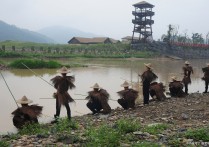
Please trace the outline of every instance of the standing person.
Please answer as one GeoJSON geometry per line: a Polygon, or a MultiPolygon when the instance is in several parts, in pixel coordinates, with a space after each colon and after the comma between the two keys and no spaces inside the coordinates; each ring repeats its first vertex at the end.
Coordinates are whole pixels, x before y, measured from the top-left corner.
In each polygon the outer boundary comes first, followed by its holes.
{"type": "Polygon", "coordinates": [[[185,66],[183,66],[184,77],[182,81],[184,83],[185,89],[185,93],[188,94],[188,84],[191,84],[191,78],[190,77],[192,73],[193,75],[193,69],[191,65],[190,67],[190,64],[187,60],[185,63],[185,66]]]}
{"type": "Polygon", "coordinates": [[[22,107],[17,108],[14,112],[11,113],[14,115],[13,119],[13,123],[16,128],[21,129],[24,125],[32,123],[38,123],[38,118],[41,114],[43,108],[42,106],[32,105],[28,105],[28,104],[33,102],[33,101],[29,99],[25,96],[24,95],[21,99],[17,100],[17,103],[21,104],[22,107]]]}
{"type": "Polygon", "coordinates": [[[87,96],[86,99],[89,100],[87,104],[87,106],[93,113],[94,114],[98,113],[107,114],[111,112],[111,108],[108,103],[109,95],[109,94],[106,90],[101,88],[96,82],[95,85],[90,88],[93,88],[93,91],[89,91],[87,96]]]}
{"type": "Polygon", "coordinates": [[[171,77],[171,79],[172,80],[169,84],[169,87],[170,95],[174,97],[182,97],[186,96],[185,92],[183,90],[183,85],[181,81],[178,81],[177,77],[175,76],[171,77]]]}
{"type": "Polygon", "coordinates": [[[125,88],[123,89],[125,90],[122,90],[118,92],[117,92],[121,98],[119,100],[118,98],[118,103],[125,109],[133,108],[132,109],[135,107],[135,101],[138,96],[138,91],[134,90],[128,87],[131,85],[126,81],[120,86],[125,88]]]}
{"type": "Polygon", "coordinates": [[[202,93],[207,93],[208,92],[209,78],[209,63],[207,63],[207,67],[202,68],[203,74],[204,72],[204,77],[202,78],[205,82],[205,91],[202,93]]]}
{"type": "Polygon", "coordinates": [[[69,102],[74,102],[73,98],[69,95],[68,91],[69,87],[71,89],[75,88],[75,85],[73,83],[75,80],[76,79],[72,76],[67,76],[67,73],[70,73],[70,70],[65,67],[60,68],[62,69],[57,70],[57,73],[61,73],[62,76],[57,76],[51,79],[52,83],[53,81],[54,86],[57,90],[57,92],[53,94],[56,99],[56,114],[54,115],[55,121],[52,122],[57,122],[57,120],[60,115],[61,104],[62,105],[64,105],[66,107],[68,119],[70,120],[71,118],[71,112],[69,104],[69,102]]]}
{"type": "Polygon", "coordinates": [[[152,69],[153,71],[151,63],[146,64],[145,62],[144,64],[146,68],[146,69],[141,76],[142,81],[143,85],[143,93],[144,101],[144,105],[149,104],[149,95],[150,83],[158,78],[153,72],[152,69]]]}

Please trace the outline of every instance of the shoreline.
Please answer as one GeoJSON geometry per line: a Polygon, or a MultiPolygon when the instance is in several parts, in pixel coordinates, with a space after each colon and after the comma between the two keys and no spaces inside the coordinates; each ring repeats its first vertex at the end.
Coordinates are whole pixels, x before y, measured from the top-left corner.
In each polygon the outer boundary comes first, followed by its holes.
{"type": "MultiPolygon", "coordinates": [[[[42,124],[51,128],[49,133],[45,136],[41,134],[23,135],[23,134],[14,139],[9,139],[8,135],[1,135],[1,137],[13,146],[52,145],[61,146],[65,145],[74,146],[81,146],[87,143],[91,142],[88,135],[86,137],[86,131],[91,127],[95,129],[101,127],[105,125],[112,127],[116,125],[118,121],[124,120],[130,123],[135,122],[141,126],[140,129],[137,129],[132,132],[123,134],[124,135],[130,135],[135,139],[131,140],[119,140],[120,144],[125,144],[130,146],[134,144],[138,141],[145,141],[159,145],[171,145],[171,140],[175,140],[179,143],[183,143],[188,145],[192,145],[192,141],[201,142],[201,139],[197,140],[198,139],[189,138],[183,133],[187,134],[189,130],[192,130],[204,128],[208,128],[209,118],[209,93],[205,94],[197,93],[193,93],[183,98],[168,98],[164,101],[156,101],[150,102],[148,106],[137,105],[135,109],[124,110],[121,108],[117,108],[113,110],[109,115],[93,115],[87,114],[80,116],[76,116],[72,117],[72,121],[77,124],[77,128],[72,129],[68,132],[64,128],[63,133],[61,138],[57,137],[57,133],[53,133],[52,129],[57,127],[57,124],[42,124]],[[146,128],[150,126],[157,126],[160,125],[166,127],[160,132],[155,133],[146,128]],[[179,134],[179,133],[184,135],[182,136],[179,137],[180,139],[174,137],[179,134]],[[159,139],[163,137],[163,141],[159,139]],[[76,142],[75,137],[78,137],[76,142]]],[[[127,127],[130,125],[126,122],[127,127]]]]}

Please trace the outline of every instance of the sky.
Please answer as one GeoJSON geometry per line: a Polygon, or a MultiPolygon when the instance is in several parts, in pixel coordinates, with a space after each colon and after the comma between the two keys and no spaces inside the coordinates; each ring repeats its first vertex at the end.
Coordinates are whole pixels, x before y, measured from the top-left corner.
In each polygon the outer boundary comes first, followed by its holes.
{"type": "MultiPolygon", "coordinates": [[[[36,31],[43,28],[51,26],[62,26],[74,28],[87,32],[103,36],[110,37],[117,39],[121,39],[123,37],[132,35],[134,25],[132,23],[134,7],[132,5],[142,1],[138,0],[0,0],[0,20],[18,27],[36,31]]],[[[186,31],[191,38],[191,33],[202,33],[204,38],[209,31],[209,0],[148,0],[146,1],[156,6],[152,10],[156,13],[153,18],[155,22],[153,26],[153,38],[156,40],[161,38],[162,34],[166,34],[169,24],[179,26],[179,33],[182,34],[186,31]]]]}

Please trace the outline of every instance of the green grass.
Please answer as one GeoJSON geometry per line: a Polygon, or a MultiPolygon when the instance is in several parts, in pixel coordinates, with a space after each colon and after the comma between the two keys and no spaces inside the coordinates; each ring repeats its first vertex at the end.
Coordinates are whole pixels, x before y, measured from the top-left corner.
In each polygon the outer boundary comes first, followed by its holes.
{"type": "Polygon", "coordinates": [[[41,43],[23,42],[7,41],[3,41],[5,42],[0,42],[0,49],[4,44],[5,46],[5,51],[0,52],[0,57],[29,57],[34,57],[41,58],[45,57],[50,58],[76,58],[80,57],[85,58],[128,58],[132,57],[141,58],[148,58],[154,56],[154,53],[149,51],[143,51],[131,49],[130,45],[128,44],[121,44],[123,43],[115,44],[101,44],[79,45],[57,44],[45,44],[41,43]],[[12,46],[15,46],[15,50],[12,50],[12,46]]]}
{"type": "Polygon", "coordinates": [[[153,135],[156,135],[161,133],[168,128],[168,125],[166,124],[158,124],[150,126],[145,126],[143,130],[145,132],[147,132],[153,135]]]}
{"type": "Polygon", "coordinates": [[[6,141],[0,141],[0,147],[9,147],[9,143],[6,141]]]}
{"type": "Polygon", "coordinates": [[[60,68],[62,65],[59,63],[55,61],[49,61],[37,60],[23,59],[19,59],[21,60],[16,60],[10,63],[9,66],[9,67],[23,69],[27,69],[28,66],[30,69],[41,68],[60,68]]]}
{"type": "Polygon", "coordinates": [[[194,139],[196,141],[197,141],[201,140],[206,142],[209,141],[209,127],[205,128],[201,128],[193,130],[189,130],[185,133],[185,137],[187,138],[194,139]]]}
{"type": "Polygon", "coordinates": [[[141,127],[139,123],[135,120],[128,120],[120,119],[122,120],[118,120],[116,123],[116,125],[115,125],[119,132],[127,134],[125,133],[128,133],[133,132],[139,130],[141,127]]]}
{"type": "Polygon", "coordinates": [[[46,135],[48,133],[49,129],[50,128],[46,126],[48,125],[34,123],[33,124],[29,124],[24,126],[21,130],[19,130],[18,134],[23,135],[32,135],[37,134],[46,135]]]}
{"type": "Polygon", "coordinates": [[[86,142],[86,146],[90,146],[88,147],[95,146],[103,146],[112,147],[116,146],[115,147],[120,145],[120,133],[116,130],[107,125],[103,125],[98,128],[95,128],[97,129],[91,127],[87,130],[86,135],[88,139],[87,144],[86,142]]]}

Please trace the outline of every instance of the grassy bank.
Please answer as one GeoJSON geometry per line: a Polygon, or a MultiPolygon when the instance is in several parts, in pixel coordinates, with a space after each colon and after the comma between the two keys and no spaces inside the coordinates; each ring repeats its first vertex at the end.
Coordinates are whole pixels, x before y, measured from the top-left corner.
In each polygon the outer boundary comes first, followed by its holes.
{"type": "Polygon", "coordinates": [[[9,58],[14,57],[12,58],[19,57],[34,57],[45,58],[43,57],[50,58],[74,58],[78,57],[87,58],[128,58],[132,57],[139,58],[148,58],[154,56],[154,53],[149,51],[143,51],[131,49],[130,45],[128,44],[120,44],[122,43],[114,44],[99,44],[83,45],[79,45],[57,44],[43,44],[39,43],[21,42],[7,41],[3,41],[5,42],[0,42],[0,47],[1,49],[0,53],[0,57],[5,57],[9,58]]]}
{"type": "Polygon", "coordinates": [[[8,64],[8,67],[13,68],[21,69],[25,69],[29,68],[31,69],[46,68],[61,68],[62,66],[71,67],[84,67],[84,65],[78,64],[72,64],[64,65],[56,61],[49,61],[30,59],[18,59],[20,60],[16,60],[8,64]]]}
{"type": "MultiPolygon", "coordinates": [[[[191,139],[196,142],[201,141],[205,142],[209,140],[209,127],[190,129],[184,132],[171,133],[170,136],[166,136],[167,143],[159,142],[159,138],[163,136],[164,132],[171,130],[170,128],[175,128],[175,124],[163,124],[163,123],[151,125],[141,125],[138,119],[120,119],[115,122],[110,124],[103,122],[98,126],[92,126],[91,121],[87,126],[82,126],[82,122],[77,121],[73,120],[70,123],[67,118],[62,118],[64,119],[60,119],[58,123],[53,125],[49,124],[33,124],[26,126],[16,134],[10,134],[3,138],[0,142],[0,147],[6,147],[11,145],[12,140],[16,140],[29,137],[29,135],[39,139],[48,138],[53,135],[54,142],[62,142],[63,144],[67,144],[91,147],[94,146],[102,146],[100,147],[109,146],[113,147],[122,146],[147,147],[171,146],[175,147],[182,146],[189,146],[184,143],[184,139],[191,139]]],[[[53,145],[53,143],[48,143],[44,145],[48,146],[53,145]]]]}

